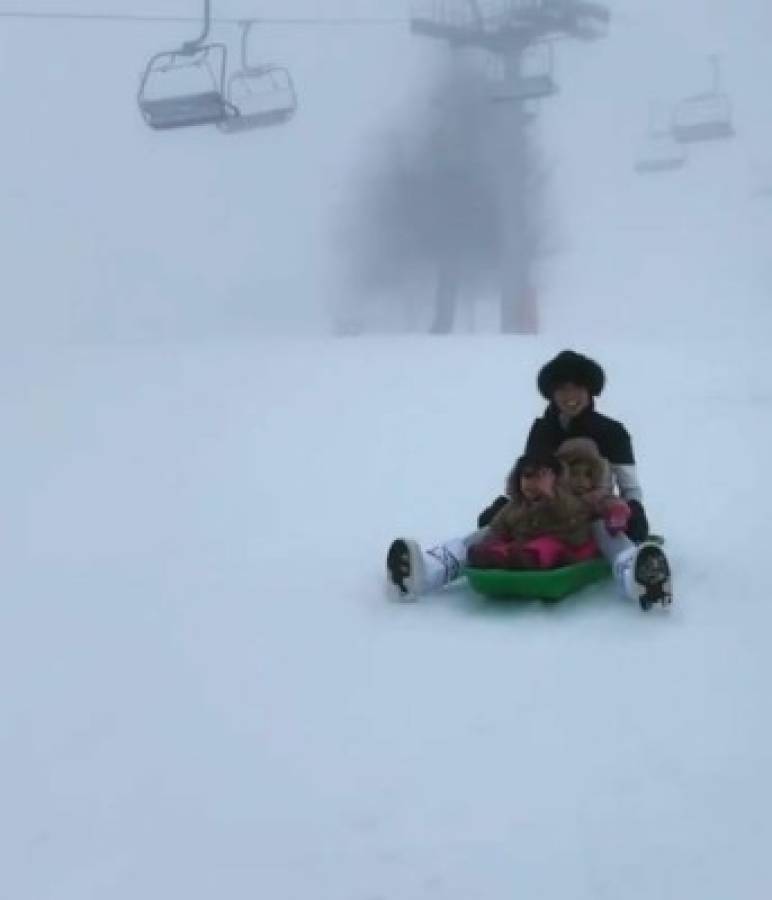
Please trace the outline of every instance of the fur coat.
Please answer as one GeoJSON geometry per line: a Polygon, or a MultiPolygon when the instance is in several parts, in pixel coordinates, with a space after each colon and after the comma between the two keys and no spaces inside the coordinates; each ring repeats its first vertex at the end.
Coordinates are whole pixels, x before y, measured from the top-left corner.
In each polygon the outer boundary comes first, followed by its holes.
{"type": "Polygon", "coordinates": [[[530,501],[512,489],[512,484],[508,487],[509,501],[495,516],[490,524],[491,534],[500,540],[524,542],[545,535],[551,535],[571,546],[580,546],[591,539],[590,523],[592,516],[588,506],[571,494],[562,483],[557,482],[554,497],[530,501]]]}

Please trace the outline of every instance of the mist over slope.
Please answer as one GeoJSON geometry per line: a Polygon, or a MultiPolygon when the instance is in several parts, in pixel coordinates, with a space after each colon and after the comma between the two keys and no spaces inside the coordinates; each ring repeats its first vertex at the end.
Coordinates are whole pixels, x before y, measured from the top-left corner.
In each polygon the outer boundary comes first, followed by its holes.
{"type": "MultiPolygon", "coordinates": [[[[340,239],[340,224],[360,189],[361,177],[398,127],[419,140],[432,118],[428,105],[449,52],[445,45],[410,35],[406,21],[377,25],[265,24],[255,30],[255,56],[284,63],[296,79],[301,107],[296,120],[281,128],[228,137],[208,128],[160,135],[144,127],[134,102],[140,72],[149,55],[190,37],[194,24],[1,20],[3,74],[0,96],[12,125],[5,138],[0,186],[6,209],[2,234],[6,278],[11,289],[1,317],[5,339],[135,339],[274,332],[329,332],[354,262],[340,239]]],[[[550,175],[547,204],[555,245],[538,278],[544,328],[625,333],[747,333],[749,322],[768,324],[766,309],[772,279],[766,253],[772,221],[772,204],[757,195],[769,183],[772,139],[765,88],[770,11],[761,0],[732,4],[618,0],[607,39],[589,45],[560,42],[555,51],[559,96],[542,104],[532,134],[550,175]],[[707,87],[707,54],[721,54],[723,83],[733,102],[738,136],[732,143],[694,148],[685,171],[643,180],[631,170],[651,100],[667,105],[707,87]],[[701,300],[699,317],[691,316],[692,296],[701,300]]],[[[267,4],[258,11],[267,18],[340,15],[405,16],[406,4],[297,2],[290,8],[267,4]]],[[[238,53],[238,28],[216,24],[212,35],[238,53]]],[[[251,4],[232,1],[214,10],[224,18],[254,14],[251,4]]],[[[157,13],[191,15],[188,3],[170,3],[157,13]]],[[[104,12],[124,10],[114,0],[104,12]]]]}

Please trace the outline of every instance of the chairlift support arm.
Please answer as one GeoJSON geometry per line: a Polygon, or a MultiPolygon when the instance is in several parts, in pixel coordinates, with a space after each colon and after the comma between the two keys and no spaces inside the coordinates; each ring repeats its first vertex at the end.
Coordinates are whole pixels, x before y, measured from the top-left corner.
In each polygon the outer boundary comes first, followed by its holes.
{"type": "Polygon", "coordinates": [[[254,22],[251,20],[245,20],[239,24],[242,28],[241,43],[241,61],[242,69],[248,70],[249,68],[247,57],[248,36],[254,22]]]}
{"type": "Polygon", "coordinates": [[[716,54],[710,54],[709,59],[712,68],[713,84],[713,94],[718,95],[720,88],[720,57],[716,54]]]}
{"type": "Polygon", "coordinates": [[[206,40],[209,34],[211,25],[211,0],[204,0],[204,12],[202,32],[195,40],[184,42],[181,52],[192,55],[206,40]]]}

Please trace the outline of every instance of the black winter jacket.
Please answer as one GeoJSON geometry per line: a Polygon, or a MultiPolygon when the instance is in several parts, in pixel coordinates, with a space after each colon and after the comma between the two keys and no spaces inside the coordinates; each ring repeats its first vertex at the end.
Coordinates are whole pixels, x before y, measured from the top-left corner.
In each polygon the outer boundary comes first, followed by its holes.
{"type": "Polygon", "coordinates": [[[628,432],[621,423],[596,411],[592,403],[583,412],[569,421],[567,429],[562,425],[558,411],[554,404],[550,404],[543,415],[534,421],[526,442],[526,453],[555,453],[562,442],[570,438],[581,437],[590,438],[597,444],[600,454],[613,465],[631,465],[635,464],[631,440],[628,432]]]}

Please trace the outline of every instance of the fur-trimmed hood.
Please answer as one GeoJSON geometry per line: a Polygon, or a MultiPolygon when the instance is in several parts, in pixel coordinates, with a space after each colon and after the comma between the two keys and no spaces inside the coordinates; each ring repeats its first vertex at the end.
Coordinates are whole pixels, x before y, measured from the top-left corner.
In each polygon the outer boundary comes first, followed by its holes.
{"type": "Polygon", "coordinates": [[[592,482],[592,491],[605,495],[611,495],[613,488],[611,468],[607,460],[601,456],[596,443],[591,438],[577,437],[564,440],[558,448],[555,455],[566,468],[564,476],[567,480],[571,464],[582,462],[587,464],[592,482]]]}

